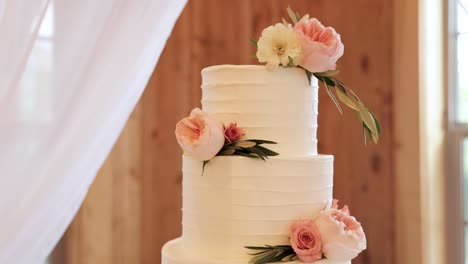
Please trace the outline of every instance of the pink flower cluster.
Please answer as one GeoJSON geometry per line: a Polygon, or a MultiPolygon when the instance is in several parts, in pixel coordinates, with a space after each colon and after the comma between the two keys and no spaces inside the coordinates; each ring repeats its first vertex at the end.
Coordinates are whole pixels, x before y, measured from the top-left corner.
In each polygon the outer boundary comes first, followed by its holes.
{"type": "Polygon", "coordinates": [[[184,152],[202,161],[206,161],[211,159],[218,154],[226,142],[230,143],[238,141],[245,134],[243,129],[238,127],[236,123],[231,123],[225,128],[223,124],[198,108],[196,108],[191,111],[190,116],[183,119],[177,123],[175,132],[177,140],[184,152]]]}
{"type": "Polygon", "coordinates": [[[348,261],[353,259],[361,252],[366,249],[366,238],[361,224],[351,215],[347,206],[343,207],[342,209],[338,209],[338,201],[334,200],[331,208],[323,210],[315,219],[305,220],[299,220],[292,224],[290,242],[292,247],[300,260],[306,263],[312,263],[325,257],[330,260],[335,261],[348,261]]]}
{"type": "Polygon", "coordinates": [[[318,73],[336,69],[336,62],[344,53],[344,46],[338,33],[331,27],[325,27],[318,19],[314,18],[309,19],[308,14],[294,25],[278,23],[263,30],[261,36],[256,44],[258,49],[256,55],[260,62],[266,62],[267,68],[271,70],[276,69],[279,65],[288,66],[300,66],[312,73],[318,73]]]}

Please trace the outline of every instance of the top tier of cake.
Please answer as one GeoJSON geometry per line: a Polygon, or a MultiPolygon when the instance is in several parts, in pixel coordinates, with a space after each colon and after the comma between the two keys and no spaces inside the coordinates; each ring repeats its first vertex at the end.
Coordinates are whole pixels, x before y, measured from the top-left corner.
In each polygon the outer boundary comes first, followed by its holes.
{"type": "Polygon", "coordinates": [[[244,128],[248,139],[261,139],[275,141],[279,144],[268,146],[282,155],[291,156],[309,156],[317,154],[317,136],[318,94],[318,81],[313,76],[311,85],[304,70],[296,67],[287,68],[281,67],[274,71],[269,71],[265,66],[249,65],[221,65],[206,68],[202,70],[202,89],[203,93],[202,102],[203,110],[225,124],[232,122],[237,122],[238,126],[244,128]]]}

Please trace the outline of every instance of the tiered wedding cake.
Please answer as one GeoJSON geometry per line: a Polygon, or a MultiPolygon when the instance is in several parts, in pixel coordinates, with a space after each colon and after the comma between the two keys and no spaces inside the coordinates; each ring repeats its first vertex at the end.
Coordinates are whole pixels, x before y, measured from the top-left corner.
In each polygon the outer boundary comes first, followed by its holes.
{"type": "MultiPolygon", "coordinates": [[[[318,79],[340,90],[339,99],[346,105],[352,108],[356,104],[361,115],[367,114],[368,110],[347,87],[332,77],[336,72],[330,71],[317,73],[307,68],[305,47],[300,50],[301,58],[295,58],[290,51],[286,65],[281,62],[281,56],[288,52],[288,47],[274,46],[274,52],[279,59],[276,63],[289,67],[242,65],[225,65],[209,67],[202,71],[203,82],[202,110],[194,109],[190,115],[179,122],[176,128],[177,138],[185,153],[183,157],[183,236],[167,243],[162,250],[162,264],[258,264],[289,260],[293,263],[348,264],[366,247],[366,239],[361,225],[351,216],[347,207],[339,209],[337,202],[333,200],[333,156],[317,154],[318,79]],[[296,59],[303,64],[295,63],[296,59]]],[[[257,56],[262,58],[262,37],[269,38],[267,31],[274,26],[265,29],[259,42],[257,56]]],[[[363,120],[372,139],[376,139],[378,124],[374,128],[363,120]]],[[[293,28],[277,24],[276,28],[293,32],[293,28]]]]}
{"type": "Polygon", "coordinates": [[[183,233],[182,237],[167,244],[163,250],[163,264],[248,263],[250,258],[244,246],[283,245],[288,243],[290,223],[294,220],[302,218],[312,218],[318,215],[332,199],[333,173],[333,155],[317,155],[317,142],[316,135],[317,125],[318,85],[316,80],[310,85],[304,70],[299,68],[282,68],[274,72],[268,71],[265,66],[238,66],[225,65],[206,68],[202,71],[203,81],[203,110],[225,124],[235,121],[244,128],[249,138],[268,139],[279,143],[270,148],[281,154],[265,161],[235,156],[217,156],[207,164],[202,175],[202,162],[188,156],[183,156],[183,233]]]}

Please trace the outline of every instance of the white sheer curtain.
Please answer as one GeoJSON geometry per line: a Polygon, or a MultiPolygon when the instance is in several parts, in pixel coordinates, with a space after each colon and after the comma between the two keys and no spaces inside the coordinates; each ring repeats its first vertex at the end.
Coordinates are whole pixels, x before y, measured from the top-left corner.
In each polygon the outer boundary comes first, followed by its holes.
{"type": "Polygon", "coordinates": [[[105,159],[144,89],[177,18],[185,5],[185,0],[0,0],[0,263],[27,264],[43,262],[65,230],[79,207],[97,171],[105,159]]]}

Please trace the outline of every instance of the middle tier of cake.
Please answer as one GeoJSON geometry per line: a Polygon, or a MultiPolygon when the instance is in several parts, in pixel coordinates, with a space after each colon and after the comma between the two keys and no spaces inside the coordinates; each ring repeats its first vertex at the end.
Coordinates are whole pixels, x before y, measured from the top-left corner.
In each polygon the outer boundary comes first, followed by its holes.
{"type": "Polygon", "coordinates": [[[302,158],[273,157],[265,161],[235,156],[219,156],[209,161],[203,169],[203,163],[185,155],[183,161],[183,244],[187,251],[212,257],[232,258],[236,260],[240,256],[248,258],[244,246],[280,245],[288,243],[290,225],[295,220],[300,219],[313,218],[332,201],[333,181],[333,155],[316,155],[302,158]]]}

